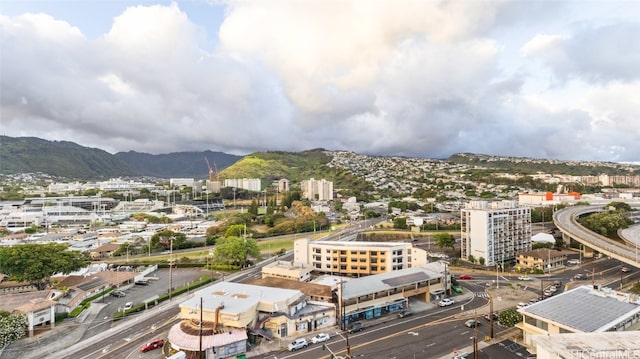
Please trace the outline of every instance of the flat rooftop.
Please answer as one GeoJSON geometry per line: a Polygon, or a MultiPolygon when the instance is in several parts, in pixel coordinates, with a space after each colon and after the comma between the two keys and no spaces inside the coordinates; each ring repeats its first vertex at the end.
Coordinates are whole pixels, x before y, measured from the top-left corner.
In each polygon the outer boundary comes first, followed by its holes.
{"type": "Polygon", "coordinates": [[[437,278],[443,277],[443,273],[437,269],[443,267],[438,263],[433,263],[425,266],[410,268],[379,274],[358,278],[353,278],[343,283],[343,291],[342,296],[344,300],[349,299],[379,291],[390,289],[437,278]]]}
{"type": "Polygon", "coordinates": [[[543,350],[556,355],[556,357],[567,358],[634,358],[640,356],[640,346],[638,331],[626,331],[624,332],[586,333],[568,333],[557,335],[550,335],[542,334],[530,336],[532,341],[540,351],[543,350]]]}
{"type": "Polygon", "coordinates": [[[536,303],[519,310],[526,315],[536,316],[573,329],[580,332],[605,332],[627,318],[640,312],[640,305],[636,302],[629,301],[622,297],[616,297],[613,292],[594,289],[590,286],[582,286],[536,303]]]}
{"type": "Polygon", "coordinates": [[[257,305],[260,301],[273,302],[277,302],[286,301],[291,298],[299,298],[303,293],[299,290],[294,290],[247,284],[228,282],[221,282],[202,288],[193,294],[191,298],[180,304],[180,307],[195,308],[200,308],[200,299],[202,296],[203,302],[203,309],[212,311],[220,305],[224,306],[223,311],[227,313],[242,313],[257,305]]]}
{"type": "Polygon", "coordinates": [[[360,247],[398,247],[402,246],[411,245],[410,243],[406,242],[366,242],[334,241],[311,241],[310,244],[315,245],[325,245],[335,247],[347,247],[352,250],[356,250],[360,247]]]}

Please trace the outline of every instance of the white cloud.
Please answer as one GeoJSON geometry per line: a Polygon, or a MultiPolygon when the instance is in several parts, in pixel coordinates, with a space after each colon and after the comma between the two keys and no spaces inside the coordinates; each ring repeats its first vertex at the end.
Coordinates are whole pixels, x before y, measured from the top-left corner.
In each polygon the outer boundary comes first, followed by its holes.
{"type": "Polygon", "coordinates": [[[0,77],[3,131],[9,136],[30,136],[73,141],[113,152],[133,150],[155,153],[208,149],[240,154],[264,150],[346,149],[369,154],[445,157],[457,151],[556,158],[638,160],[637,127],[633,119],[638,117],[637,89],[639,56],[638,23],[628,16],[619,22],[606,4],[566,1],[543,5],[533,2],[499,1],[398,1],[372,0],[282,1],[228,1],[217,41],[201,41],[207,33],[197,16],[177,4],[124,7],[104,36],[86,38],[76,26],[40,13],[11,17],[0,15],[0,37],[3,55],[0,77]],[[217,43],[217,49],[200,48],[205,43],[217,43]]]}

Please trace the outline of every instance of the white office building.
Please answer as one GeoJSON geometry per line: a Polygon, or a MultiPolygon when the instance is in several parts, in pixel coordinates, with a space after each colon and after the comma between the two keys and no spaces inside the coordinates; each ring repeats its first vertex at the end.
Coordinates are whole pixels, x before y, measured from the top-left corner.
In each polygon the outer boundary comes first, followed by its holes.
{"type": "Polygon", "coordinates": [[[471,201],[465,208],[461,209],[461,258],[468,259],[470,255],[477,260],[484,258],[486,266],[493,266],[497,263],[501,264],[505,261],[515,259],[519,253],[531,250],[531,213],[530,208],[518,206],[516,201],[471,201]]]}

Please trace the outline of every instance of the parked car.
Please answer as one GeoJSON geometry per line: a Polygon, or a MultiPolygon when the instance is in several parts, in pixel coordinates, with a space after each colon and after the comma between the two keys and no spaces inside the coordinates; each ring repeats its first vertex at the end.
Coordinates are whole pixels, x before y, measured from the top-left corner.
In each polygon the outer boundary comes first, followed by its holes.
{"type": "Polygon", "coordinates": [[[311,339],[311,342],[315,344],[327,341],[330,339],[330,335],[326,333],[320,333],[316,335],[311,339]]]}
{"type": "Polygon", "coordinates": [[[162,339],[155,339],[145,344],[141,347],[141,351],[144,352],[146,352],[154,349],[161,348],[164,344],[164,340],[162,339]]]}
{"type": "Polygon", "coordinates": [[[490,314],[488,313],[483,316],[485,320],[490,321],[492,318],[495,321],[497,321],[499,317],[497,313],[494,313],[490,314]]]}
{"type": "Polygon", "coordinates": [[[533,279],[532,277],[526,276],[520,276],[519,275],[518,280],[525,281],[532,281],[533,279]]]}
{"type": "Polygon", "coordinates": [[[517,308],[520,309],[521,309],[529,305],[529,303],[520,302],[518,303],[517,304],[517,308]]]}
{"type": "Polygon", "coordinates": [[[478,321],[474,319],[469,319],[471,320],[467,320],[464,324],[465,326],[470,328],[479,327],[481,325],[478,321]]]}
{"type": "Polygon", "coordinates": [[[360,322],[354,322],[356,323],[352,323],[348,328],[348,332],[351,333],[358,332],[364,330],[364,327],[362,323],[360,322]]]}
{"type": "Polygon", "coordinates": [[[413,315],[413,312],[409,310],[402,310],[398,315],[399,318],[404,318],[413,315]]]}
{"type": "Polygon", "coordinates": [[[142,279],[137,281],[134,283],[137,285],[148,285],[149,283],[148,279],[142,279]]]}
{"type": "Polygon", "coordinates": [[[305,338],[299,338],[297,339],[296,339],[288,345],[288,350],[291,351],[295,351],[299,349],[302,349],[308,346],[308,343],[305,338]]]}
{"type": "Polygon", "coordinates": [[[126,295],[126,293],[120,290],[115,290],[111,292],[110,295],[114,297],[125,297],[126,295]]]}
{"type": "Polygon", "coordinates": [[[125,303],[124,308],[123,306],[123,311],[130,310],[133,306],[133,302],[129,302],[125,303]]]}
{"type": "Polygon", "coordinates": [[[438,305],[441,307],[449,306],[454,304],[454,300],[453,300],[449,298],[445,298],[438,302],[438,305]]]}
{"type": "Polygon", "coordinates": [[[461,353],[460,353],[454,356],[453,359],[467,359],[472,357],[471,353],[465,352],[461,353]]]}
{"type": "Polygon", "coordinates": [[[630,272],[631,271],[630,268],[626,267],[622,267],[621,270],[621,272],[626,273],[630,272]]]}
{"type": "Polygon", "coordinates": [[[570,259],[566,261],[567,265],[578,265],[580,264],[580,260],[578,259],[570,259]]]}
{"type": "Polygon", "coordinates": [[[474,278],[470,275],[466,274],[462,274],[458,276],[458,279],[463,280],[470,280],[474,278]]]}

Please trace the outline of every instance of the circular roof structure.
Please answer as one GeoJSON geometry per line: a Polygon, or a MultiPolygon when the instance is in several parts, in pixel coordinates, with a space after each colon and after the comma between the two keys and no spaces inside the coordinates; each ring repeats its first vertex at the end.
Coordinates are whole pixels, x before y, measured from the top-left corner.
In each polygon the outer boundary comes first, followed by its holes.
{"type": "Polygon", "coordinates": [[[531,237],[532,242],[537,243],[555,243],[555,238],[553,235],[546,233],[538,233],[531,237]]]}

